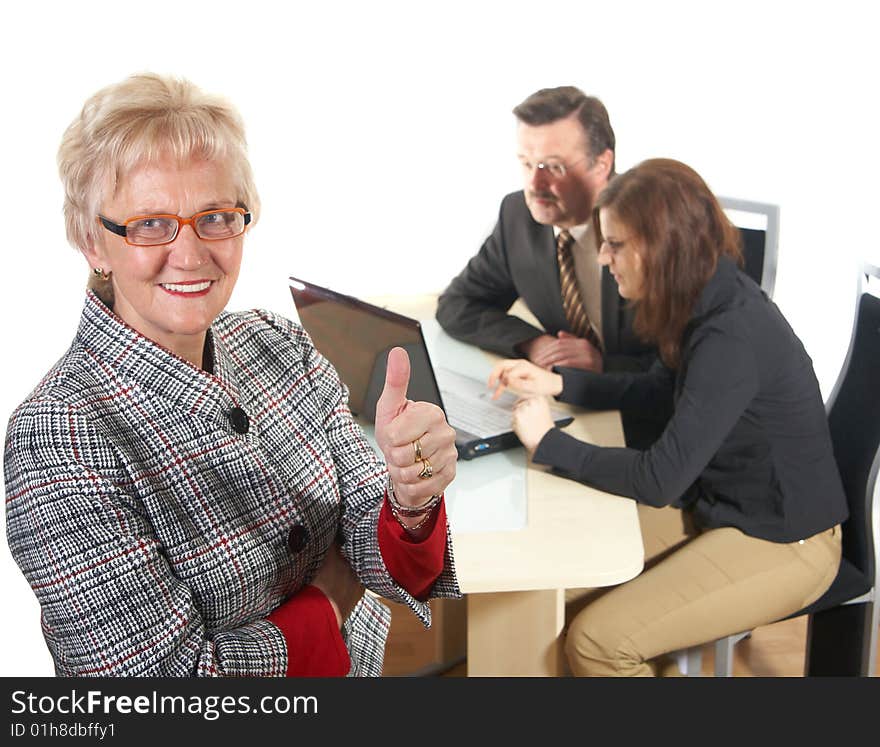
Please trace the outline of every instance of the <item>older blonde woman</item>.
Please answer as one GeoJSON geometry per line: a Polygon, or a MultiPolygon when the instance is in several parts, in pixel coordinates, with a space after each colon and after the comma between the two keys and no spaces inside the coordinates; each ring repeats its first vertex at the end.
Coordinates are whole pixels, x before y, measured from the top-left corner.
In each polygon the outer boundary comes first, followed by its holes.
{"type": "Polygon", "coordinates": [[[408,606],[427,624],[429,596],[458,596],[442,493],[455,474],[454,434],[438,407],[405,399],[410,365],[402,349],[390,355],[384,394],[377,408],[376,436],[387,463],[382,464],[351,417],[343,384],[298,325],[268,312],[224,312],[239,273],[246,233],[258,222],[260,205],[247,158],[241,119],[229,105],[182,80],[140,74],[95,93],[64,135],[59,154],[68,236],[90,265],[90,285],[73,345],[10,418],[5,454],[8,542],[42,607],[42,628],[59,675],[315,675],[380,674],[388,612],[363,587],[408,606]]]}

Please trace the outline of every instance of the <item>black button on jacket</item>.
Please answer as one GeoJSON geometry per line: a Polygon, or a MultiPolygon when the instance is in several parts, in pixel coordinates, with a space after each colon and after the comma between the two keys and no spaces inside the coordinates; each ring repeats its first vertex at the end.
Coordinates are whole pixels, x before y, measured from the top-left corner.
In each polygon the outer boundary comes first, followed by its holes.
{"type": "Polygon", "coordinates": [[[288,534],[288,547],[292,553],[297,554],[302,551],[308,542],[309,534],[307,529],[301,524],[297,524],[291,528],[288,534]]]}
{"type": "Polygon", "coordinates": [[[239,407],[234,407],[229,412],[230,420],[234,431],[240,434],[246,434],[249,430],[250,421],[245,411],[239,407]]]}

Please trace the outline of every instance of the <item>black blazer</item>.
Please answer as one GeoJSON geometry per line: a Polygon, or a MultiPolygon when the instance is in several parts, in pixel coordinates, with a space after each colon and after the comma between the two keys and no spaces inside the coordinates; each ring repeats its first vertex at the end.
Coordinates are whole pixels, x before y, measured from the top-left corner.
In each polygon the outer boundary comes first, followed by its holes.
{"type": "Polygon", "coordinates": [[[806,538],[846,520],[847,505],[832,449],[827,418],[810,358],[775,304],[727,257],[720,258],[716,272],[702,292],[683,336],[680,367],[674,372],[654,366],[650,372],[601,374],[559,367],[565,385],[559,399],[592,408],[648,409],[659,400],[665,408],[672,393],[675,409],[663,434],[649,450],[602,448],[575,439],[555,428],[546,434],[533,455],[535,463],[551,465],[564,474],[601,489],[653,506],[675,505],[692,511],[699,525],[709,528],[733,526],[754,537],[786,543],[806,538]]]}
{"type": "MultiPolygon", "coordinates": [[[[436,317],[443,329],[453,337],[508,357],[520,356],[516,346],[545,332],[553,335],[568,328],[562,305],[555,239],[552,227],[535,222],[526,204],[523,191],[508,194],[502,201],[497,224],[476,255],[440,296],[436,317]],[[520,296],[543,326],[541,330],[506,312],[520,296]]],[[[632,329],[633,313],[619,295],[616,283],[607,268],[602,269],[602,330],[605,349],[605,369],[609,371],[629,370],[634,371],[647,370],[656,357],[656,350],[638,339],[632,329]]]]}

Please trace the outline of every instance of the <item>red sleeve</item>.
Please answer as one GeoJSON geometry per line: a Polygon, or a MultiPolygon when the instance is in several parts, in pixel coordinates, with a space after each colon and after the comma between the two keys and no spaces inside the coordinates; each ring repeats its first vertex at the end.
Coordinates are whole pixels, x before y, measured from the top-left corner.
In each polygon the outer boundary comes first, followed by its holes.
{"type": "Polygon", "coordinates": [[[445,499],[441,501],[432,520],[433,524],[430,534],[421,541],[415,541],[394,517],[387,496],[380,515],[378,527],[378,538],[381,555],[390,574],[398,584],[419,600],[425,601],[431,588],[443,569],[446,545],[446,525],[445,499]]]}
{"type": "Polygon", "coordinates": [[[338,625],[336,615],[327,597],[316,587],[307,584],[296,594],[271,613],[268,620],[281,630],[287,645],[287,677],[341,677],[347,675],[352,665],[338,625]]]}

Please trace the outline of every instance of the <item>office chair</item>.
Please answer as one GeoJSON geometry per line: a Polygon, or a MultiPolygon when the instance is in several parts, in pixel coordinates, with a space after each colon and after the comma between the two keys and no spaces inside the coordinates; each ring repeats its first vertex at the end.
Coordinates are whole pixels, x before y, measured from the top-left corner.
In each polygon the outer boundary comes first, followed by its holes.
{"type": "Polygon", "coordinates": [[[779,207],[775,205],[750,201],[727,197],[717,197],[727,216],[740,232],[745,263],[744,271],[762,287],[768,297],[773,298],[777,266],[779,231],[779,207]]]}
{"type": "MultiPolygon", "coordinates": [[[[880,306],[880,297],[871,294],[867,287],[870,277],[880,284],[880,268],[866,265],[862,273],[850,346],[839,377],[826,406],[834,454],[843,483],[850,515],[843,525],[843,543],[841,563],[837,576],[823,596],[807,607],[785,619],[809,614],[805,676],[873,675],[877,655],[877,633],[880,622],[877,575],[880,558],[880,500],[877,496],[880,467],[880,306]]],[[[750,633],[744,632],[715,641],[715,676],[732,676],[733,645],[750,633]]],[[[683,672],[691,676],[700,675],[700,648],[694,647],[679,659],[683,672]]]]}

